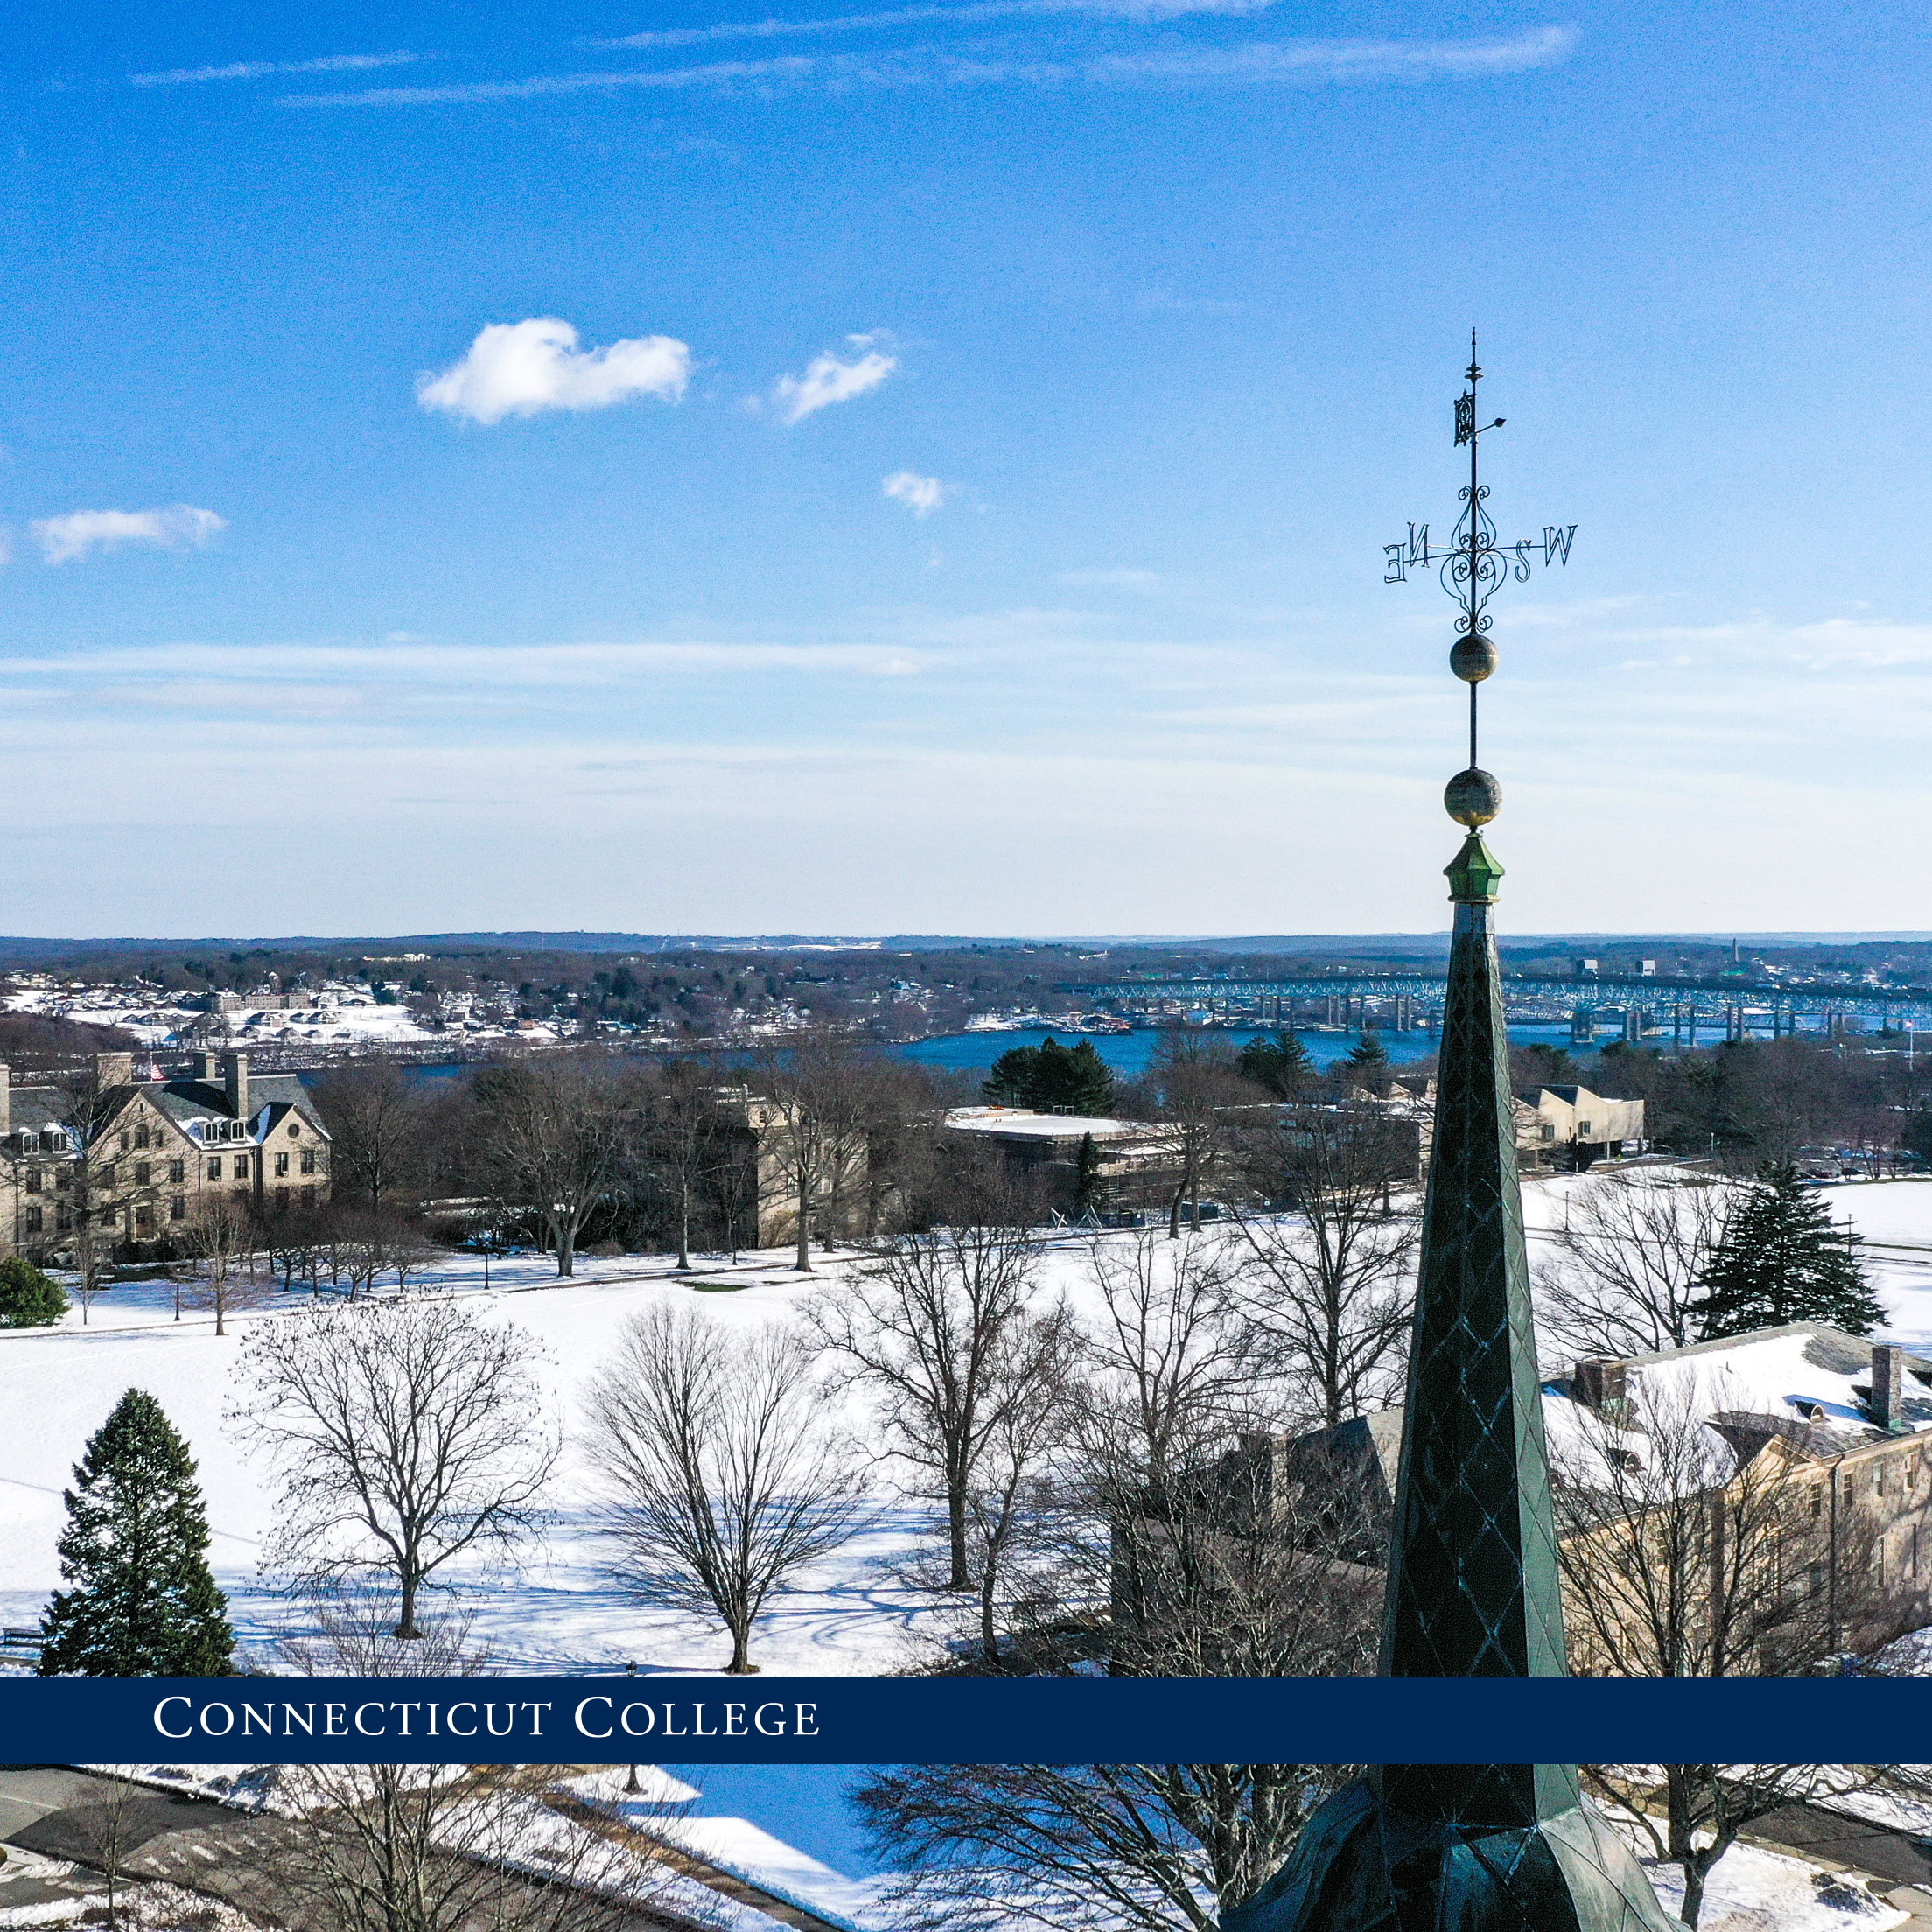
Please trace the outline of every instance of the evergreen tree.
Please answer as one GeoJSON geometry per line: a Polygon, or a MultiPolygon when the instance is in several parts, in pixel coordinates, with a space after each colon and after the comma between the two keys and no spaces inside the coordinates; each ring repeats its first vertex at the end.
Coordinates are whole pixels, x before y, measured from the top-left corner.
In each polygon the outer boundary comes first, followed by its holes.
{"type": "Polygon", "coordinates": [[[1816,1321],[1862,1336],[1885,1322],[1885,1313],[1862,1275],[1854,1251],[1858,1237],[1832,1228],[1825,1200],[1804,1186],[1795,1166],[1783,1164],[1766,1168],[1757,1186],[1732,1211],[1701,1281],[1706,1292],[1690,1311],[1701,1319],[1703,1340],[1726,1337],[1796,1322],[1816,1321]]]}
{"type": "Polygon", "coordinates": [[[1313,1078],[1314,1067],[1305,1046],[1292,1031],[1283,1027],[1271,1037],[1263,1033],[1245,1043],[1237,1060],[1241,1074],[1262,1086],[1279,1098],[1291,1099],[1306,1088],[1313,1078]]]}
{"type": "Polygon", "coordinates": [[[193,1459],[153,1396],[130,1388],[87,1447],[65,1499],[69,1518],[57,1545],[66,1589],[56,1592],[42,1624],[41,1675],[228,1675],[234,1641],[223,1594],[216,1588],[206,1559],[209,1535],[193,1459]]]}
{"type": "Polygon", "coordinates": [[[987,1099],[997,1104],[1024,1107],[1061,1115],[1102,1116],[1111,1114],[1116,1101],[1111,1074],[1089,1040],[1084,1040],[1070,1050],[1048,1035],[1040,1046],[1013,1048],[998,1057],[981,1090],[987,1099]]]}
{"type": "Polygon", "coordinates": [[[1100,1196],[1100,1158],[1096,1142],[1090,1132],[1082,1135],[1078,1147],[1074,1204],[1076,1213],[1085,1214],[1098,1207],[1100,1196]]]}
{"type": "Polygon", "coordinates": [[[1390,1067],[1390,1057],[1372,1028],[1365,1026],[1359,1042],[1348,1056],[1346,1063],[1356,1084],[1379,1091],[1386,1082],[1390,1067]]]}
{"type": "Polygon", "coordinates": [[[66,1312],[68,1304],[66,1292],[23,1256],[14,1255],[0,1262],[0,1326],[17,1327],[52,1325],[66,1312]]]}

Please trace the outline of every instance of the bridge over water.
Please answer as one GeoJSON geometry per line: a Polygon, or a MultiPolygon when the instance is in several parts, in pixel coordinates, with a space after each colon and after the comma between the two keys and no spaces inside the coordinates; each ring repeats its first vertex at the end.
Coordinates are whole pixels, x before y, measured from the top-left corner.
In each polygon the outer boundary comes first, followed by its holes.
{"type": "MultiPolygon", "coordinates": [[[[1676,1043],[1695,1044],[1701,1039],[1876,1030],[1869,1021],[1900,1032],[1932,1032],[1932,989],[1918,987],[1782,986],[1773,983],[1606,974],[1582,977],[1504,972],[1504,993],[1513,1018],[1569,1019],[1579,1042],[1607,1025],[1631,1039],[1669,1034],[1676,1043]]],[[[1139,980],[1066,989],[1097,1007],[1180,1004],[1228,1015],[1250,1014],[1264,1024],[1307,1017],[1351,1027],[1368,1020],[1400,1026],[1435,1024],[1445,993],[1445,975],[1438,971],[1414,970],[1353,975],[1318,974],[1267,978],[1201,977],[1139,980]]]]}

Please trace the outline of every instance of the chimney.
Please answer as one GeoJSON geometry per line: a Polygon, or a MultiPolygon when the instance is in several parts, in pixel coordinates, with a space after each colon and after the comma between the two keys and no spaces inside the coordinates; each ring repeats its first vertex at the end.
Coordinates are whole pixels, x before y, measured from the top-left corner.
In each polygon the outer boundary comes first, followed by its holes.
{"type": "Polygon", "coordinates": [[[247,1055],[241,1054],[227,1056],[225,1063],[226,1088],[231,1111],[236,1119],[247,1119],[250,1114],[247,1055]]]}
{"type": "Polygon", "coordinates": [[[220,1068],[219,1057],[212,1053],[202,1053],[200,1056],[200,1066],[199,1079],[209,1083],[219,1083],[220,1077],[220,1068]]]}
{"type": "Polygon", "coordinates": [[[1623,1407],[1628,1396],[1628,1363],[1619,1359],[1587,1358],[1576,1362],[1572,1377],[1575,1399],[1584,1405],[1614,1415],[1623,1407]]]}
{"type": "Polygon", "coordinates": [[[1871,1392],[1867,1406],[1872,1420],[1880,1428],[1889,1431],[1902,1423],[1901,1409],[1904,1350],[1895,1345],[1873,1344],[1871,1354],[1871,1392]]]}
{"type": "Polygon", "coordinates": [[[95,1057],[95,1075],[97,1087],[103,1089],[131,1083],[133,1077],[133,1056],[130,1054],[96,1054],[95,1057]]]}

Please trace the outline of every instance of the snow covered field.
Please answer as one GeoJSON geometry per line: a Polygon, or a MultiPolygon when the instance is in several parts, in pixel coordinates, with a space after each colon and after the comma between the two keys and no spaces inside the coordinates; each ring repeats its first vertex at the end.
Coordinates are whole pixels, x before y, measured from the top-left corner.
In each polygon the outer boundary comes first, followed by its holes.
{"type": "MultiPolygon", "coordinates": [[[[233,1317],[222,1339],[205,1312],[174,1320],[172,1288],[156,1283],[121,1284],[98,1298],[87,1327],[75,1309],[58,1331],[0,1332],[0,1620],[15,1628],[34,1625],[59,1576],[53,1545],[63,1517],[61,1494],[85,1443],[126,1389],[137,1386],[157,1396],[198,1457],[213,1531],[212,1560],[245,1643],[264,1644],[293,1613],[256,1570],[270,1503],[259,1476],[223,1430],[238,1334],[285,1298],[270,1292],[262,1309],[233,1317]]],[[[815,1279],[802,1279],[775,1254],[704,1266],[692,1280],[679,1279],[665,1257],[580,1258],[576,1279],[561,1283],[542,1255],[491,1262],[458,1256],[421,1278],[423,1287],[474,1294],[531,1336],[561,1418],[574,1429],[582,1388],[627,1316],[668,1298],[695,1302],[716,1320],[736,1328],[794,1320],[802,1298],[836,1287],[848,1262],[832,1256],[815,1279]]],[[[472,1579],[464,1591],[480,1638],[505,1668],[563,1670],[636,1662],[641,1671],[716,1670],[728,1653],[722,1636],[692,1617],[640,1609],[623,1600],[600,1574],[598,1541],[590,1525],[589,1473],[573,1443],[556,1486],[557,1517],[545,1543],[520,1577],[472,1579]]],[[[943,1612],[900,1573],[921,1539],[922,1508],[900,1494],[883,1469],[864,1530],[772,1603],[759,1628],[752,1655],[768,1670],[833,1674],[891,1671],[944,1635],[943,1612]]],[[[1829,1191],[1833,1211],[1879,1242],[1866,1258],[1899,1339],[1932,1347],[1932,1180],[1850,1184],[1829,1191]]],[[[1536,1180],[1525,1188],[1534,1260],[1564,1220],[1564,1197],[1579,1180],[1536,1180]]],[[[1087,1296],[1085,1241],[1066,1236],[1048,1250],[1047,1278],[1079,1307],[1087,1296]]]]}

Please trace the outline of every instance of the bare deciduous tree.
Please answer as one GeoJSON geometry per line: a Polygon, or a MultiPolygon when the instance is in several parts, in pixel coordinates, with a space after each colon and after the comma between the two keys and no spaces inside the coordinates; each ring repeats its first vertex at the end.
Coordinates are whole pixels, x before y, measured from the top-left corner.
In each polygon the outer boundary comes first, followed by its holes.
{"type": "Polygon", "coordinates": [[[464,1552],[490,1547],[505,1552],[535,1532],[542,1518],[540,1499],[559,1450],[529,1365],[542,1352],[528,1334],[447,1301],[410,1300],[303,1310],[258,1324],[246,1338],[237,1375],[242,1395],[227,1417],[233,1433],[268,1459],[279,1482],[277,1516],[263,1558],[309,1578],[384,1570],[396,1580],[398,1636],[417,1635],[417,1597],[424,1582],[464,1552]]]}
{"type": "Polygon", "coordinates": [[[1310,1104],[1293,1109],[1279,1125],[1250,1141],[1248,1156],[1264,1196],[1293,1202],[1297,1214],[1252,1213],[1240,1221],[1246,1256],[1242,1291],[1242,1306],[1278,1372],[1311,1418],[1331,1429],[1389,1399],[1409,1332],[1419,1221],[1390,1212],[1390,1179],[1401,1172],[1400,1124],[1365,1107],[1310,1104]]]}
{"type": "Polygon", "coordinates": [[[87,1799],[66,1814],[65,1823],[85,1864],[102,1873],[106,1882],[105,1932],[117,1932],[121,1923],[121,1894],[129,1861],[140,1844],[136,1811],[152,1800],[138,1787],[111,1778],[95,1777],[87,1799]]]}
{"type": "Polygon", "coordinates": [[[662,1847],[626,1829],[612,1812],[556,1786],[551,1768],[366,1764],[284,1766],[277,1790],[282,1821],[262,1836],[271,1848],[262,1854],[279,1918],[333,1932],[612,1932],[663,1921],[662,1897],[676,1874],[662,1847]]]}
{"type": "Polygon", "coordinates": [[[184,1242],[188,1256],[187,1272],[179,1284],[187,1304],[214,1310],[216,1336],[225,1335],[228,1313],[261,1299],[262,1284],[256,1272],[259,1236],[246,1194],[213,1190],[203,1197],[184,1242]]]}
{"type": "Polygon", "coordinates": [[[1194,1207],[1196,1222],[1201,1193],[1215,1178],[1229,1143],[1229,1110],[1250,1102],[1256,1089],[1241,1075],[1232,1050],[1208,1036],[1176,1026],[1163,1031],[1144,1076],[1156,1098],[1156,1113],[1173,1135],[1179,1158],[1176,1182],[1170,1202],[1168,1222],[1169,1237],[1179,1238],[1184,1208],[1194,1207]]]}
{"type": "Polygon", "coordinates": [[[682,1056],[663,1060],[654,1070],[643,1094],[644,1158],[661,1176],[671,1197],[677,1238],[677,1268],[690,1270],[691,1227],[696,1199],[719,1162],[724,1122],[720,1109],[718,1073],[707,1061],[682,1056]]]}
{"type": "Polygon", "coordinates": [[[970,1932],[1030,1922],[1059,1932],[1214,1932],[1225,1908],[1250,1897],[1286,1858],[1311,1811],[1347,1774],[1349,1768],[1292,1765],[1072,1765],[901,1766],[874,1773],[854,1796],[869,1828],[910,1876],[898,1894],[905,1923],[970,1932]]]}
{"type": "Polygon", "coordinates": [[[395,1593],[372,1586],[365,1578],[349,1578],[334,1581],[308,1596],[301,1604],[297,1622],[276,1634],[275,1653],[295,1674],[332,1676],[466,1676],[486,1674],[492,1659],[488,1647],[475,1636],[471,1618],[458,1608],[434,1617],[418,1612],[416,1637],[399,1638],[395,1593]]]}
{"type": "Polygon", "coordinates": [[[614,1069],[606,1063],[572,1059],[528,1062],[488,1069],[474,1082],[484,1166],[508,1201],[532,1212],[542,1227],[561,1277],[573,1274],[577,1240],[594,1208],[609,1195],[630,1153],[636,1125],[634,1097],[614,1069]]]}
{"type": "Polygon", "coordinates": [[[418,1083],[394,1062],[364,1060],[332,1069],[317,1083],[313,1096],[332,1136],[332,1170],[340,1194],[359,1196],[372,1214],[381,1214],[386,1200],[412,1177],[423,1150],[429,1108],[418,1083]]]}
{"type": "Polygon", "coordinates": [[[837,1028],[821,1027],[767,1040],[759,1050],[750,1072],[752,1123],[760,1137],[763,1167],[794,1218],[795,1266],[800,1272],[812,1272],[809,1242],[816,1222],[828,1246],[841,1230],[845,1204],[863,1175],[878,1056],[868,1044],[837,1028]]]}
{"type": "Polygon", "coordinates": [[[1239,1257],[1225,1232],[1194,1233],[1176,1243],[1145,1230],[1093,1242],[1088,1264],[1100,1307],[1086,1326],[1082,1406],[1090,1417],[1097,1410],[1110,1411],[1115,1422],[1105,1432],[1108,1440],[1130,1442],[1137,1481],[1163,1480],[1214,1440],[1229,1437],[1256,1410],[1252,1356],[1233,1295],[1239,1257]]]}
{"type": "Polygon", "coordinates": [[[978,1639],[982,1661],[990,1670],[1003,1670],[1002,1628],[1007,1614],[1023,1606],[1028,1620],[1059,1609],[1046,1592],[1049,1586],[1043,1558],[1051,1559],[1057,1513],[1050,1475],[1073,1431],[1078,1371],[1072,1326],[1059,1310],[1024,1324],[1008,1339],[1012,1359],[996,1365],[996,1418],[968,1492],[969,1558],[976,1579],[978,1639]]]}
{"type": "Polygon", "coordinates": [[[753,1338],[729,1333],[690,1308],[660,1306],[626,1323],[612,1360],[592,1378],[586,1396],[591,1445],[606,1488],[606,1526],[624,1554],[614,1574],[633,1596],[681,1609],[715,1612],[732,1636],[731,1673],[753,1672],[748,1651],[753,1626],[769,1594],[799,1570],[850,1536],[854,1526],[858,1483],[843,1447],[822,1426],[815,1365],[795,1338],[769,1329],[753,1338]]]}
{"type": "MultiPolygon", "coordinates": [[[[1558,1550],[1574,1668],[1612,1676],[1681,1676],[1801,1674],[1844,1648],[1877,1648],[1916,1622],[1908,1597],[1894,1590],[1871,1557],[1869,1525],[1845,1523],[1822,1504],[1827,1475],[1802,1427],[1724,1408],[1717,1396],[1718,1429],[1704,1423],[1712,1400],[1690,1382],[1641,1394],[1641,1414],[1585,1411],[1579,1437],[1551,1456],[1558,1550]]],[[[1588,1767],[1593,1787],[1634,1816],[1659,1852],[1684,1871],[1686,1924],[1697,1924],[1710,1871],[1752,1822],[1817,1789],[1817,1766],[1670,1765],[1659,1767],[1588,1767]]]]}
{"type": "Polygon", "coordinates": [[[1595,1176],[1565,1191],[1565,1222],[1556,1239],[1557,1257],[1539,1270],[1537,1285],[1550,1338],[1578,1357],[1622,1357],[1686,1346],[1700,1339],[1702,1326],[1694,1305],[1708,1292],[1702,1278],[1721,1235],[1728,1187],[1703,1175],[1675,1179],[1651,1169],[1595,1176]]]}
{"type": "Polygon", "coordinates": [[[1037,1288],[1038,1243],[1031,1233],[1000,1216],[997,1181],[984,1190],[988,1205],[956,1226],[901,1236],[805,1312],[819,1342],[850,1363],[849,1376],[875,1395],[890,1453],[928,1477],[946,1510],[947,1589],[973,1588],[968,1526],[969,1500],[983,1455],[1001,1419],[1002,1406],[1026,1388],[1034,1359],[1058,1341],[1048,1323],[1040,1321],[1032,1347],[1020,1342],[1037,1288]]]}
{"type": "Polygon", "coordinates": [[[53,1131],[64,1136],[71,1160],[53,1163],[55,1244],[66,1247],[75,1272],[74,1290],[87,1324],[94,1298],[101,1290],[119,1236],[121,1216],[116,1144],[111,1125],[125,1096],[118,1065],[112,1057],[94,1055],[83,1065],[57,1073],[52,1082],[60,1118],[53,1131]]]}

